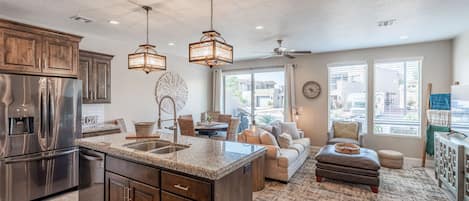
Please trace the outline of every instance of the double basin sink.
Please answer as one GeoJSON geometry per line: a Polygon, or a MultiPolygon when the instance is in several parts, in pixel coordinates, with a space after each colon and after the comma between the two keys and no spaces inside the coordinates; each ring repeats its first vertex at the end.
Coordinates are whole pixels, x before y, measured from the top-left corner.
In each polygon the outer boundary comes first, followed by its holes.
{"type": "Polygon", "coordinates": [[[124,145],[126,147],[132,149],[151,153],[158,154],[166,154],[171,153],[185,149],[190,147],[188,145],[174,144],[168,141],[162,140],[151,140],[153,141],[137,142],[131,143],[124,145]]]}

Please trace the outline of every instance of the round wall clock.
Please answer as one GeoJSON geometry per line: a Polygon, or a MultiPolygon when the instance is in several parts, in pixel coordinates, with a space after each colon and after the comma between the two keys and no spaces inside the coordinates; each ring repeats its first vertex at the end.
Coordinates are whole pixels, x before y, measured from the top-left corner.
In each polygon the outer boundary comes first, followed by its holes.
{"type": "Polygon", "coordinates": [[[304,96],[309,99],[312,99],[316,98],[320,95],[321,91],[321,87],[318,82],[312,81],[307,81],[303,86],[303,90],[302,88],[303,94],[304,96]]]}
{"type": "Polygon", "coordinates": [[[175,73],[171,72],[166,72],[161,76],[157,82],[156,86],[155,93],[156,100],[158,104],[162,104],[162,112],[169,113],[173,112],[172,105],[168,99],[160,103],[161,98],[165,96],[170,96],[175,100],[176,104],[176,112],[180,111],[185,105],[187,101],[188,97],[188,87],[186,83],[182,77],[175,73]]]}

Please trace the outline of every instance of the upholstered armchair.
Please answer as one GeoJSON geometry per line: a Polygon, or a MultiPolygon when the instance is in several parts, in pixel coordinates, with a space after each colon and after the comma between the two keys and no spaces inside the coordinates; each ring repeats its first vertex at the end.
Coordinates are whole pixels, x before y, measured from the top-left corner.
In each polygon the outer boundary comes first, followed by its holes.
{"type": "Polygon", "coordinates": [[[330,130],[328,134],[327,144],[346,143],[350,143],[362,146],[364,145],[364,141],[365,133],[362,133],[362,123],[360,122],[344,121],[333,121],[330,130]]]}

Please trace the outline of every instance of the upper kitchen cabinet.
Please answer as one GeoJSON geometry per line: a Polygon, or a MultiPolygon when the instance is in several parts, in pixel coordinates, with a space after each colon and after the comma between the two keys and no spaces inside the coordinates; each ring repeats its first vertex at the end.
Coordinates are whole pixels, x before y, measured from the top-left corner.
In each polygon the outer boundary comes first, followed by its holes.
{"type": "Polygon", "coordinates": [[[78,50],[81,37],[74,35],[33,26],[1,19],[0,20],[0,71],[3,72],[19,74],[28,74],[67,77],[77,77],[78,71],[78,50]]]}
{"type": "Polygon", "coordinates": [[[79,73],[78,78],[83,81],[83,103],[87,104],[106,103],[111,103],[111,61],[113,57],[112,55],[81,50],[79,52],[79,73]]]}

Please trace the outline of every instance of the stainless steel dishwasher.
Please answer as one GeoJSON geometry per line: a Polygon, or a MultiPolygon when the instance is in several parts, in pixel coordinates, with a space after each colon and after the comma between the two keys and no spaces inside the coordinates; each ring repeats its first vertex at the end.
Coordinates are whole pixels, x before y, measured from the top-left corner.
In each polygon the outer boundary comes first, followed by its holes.
{"type": "Polygon", "coordinates": [[[103,153],[86,149],[80,148],[79,161],[79,201],[104,201],[105,197],[104,193],[105,169],[104,165],[105,163],[105,156],[103,153]]]}

